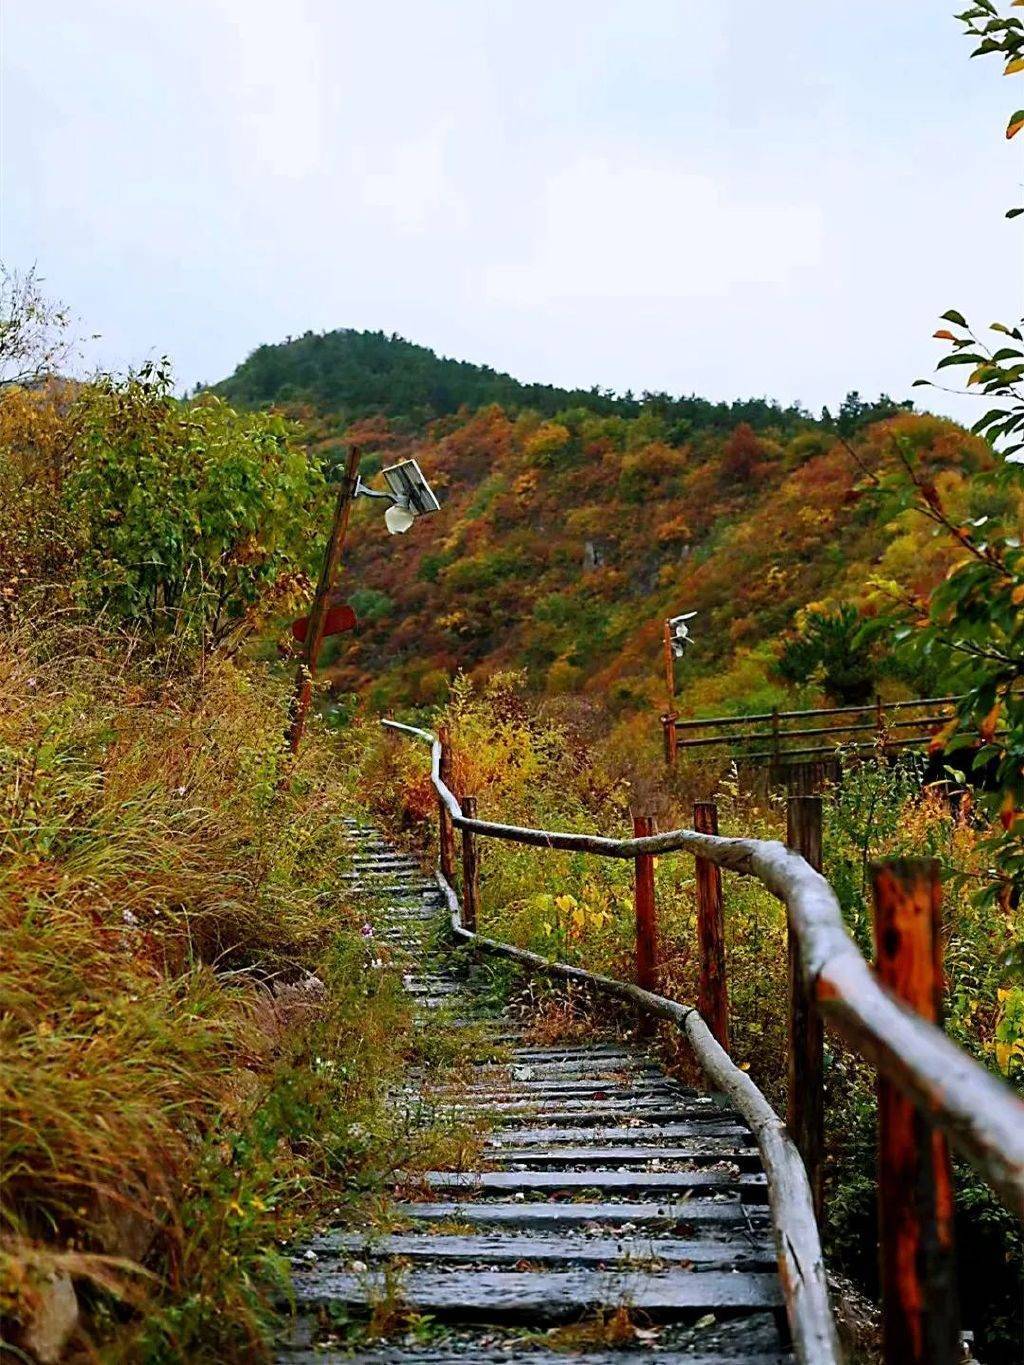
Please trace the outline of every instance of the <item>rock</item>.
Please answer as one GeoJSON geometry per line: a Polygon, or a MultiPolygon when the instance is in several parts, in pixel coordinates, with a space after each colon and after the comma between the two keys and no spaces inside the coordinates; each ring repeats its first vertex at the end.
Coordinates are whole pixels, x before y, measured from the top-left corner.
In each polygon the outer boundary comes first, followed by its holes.
{"type": "Polygon", "coordinates": [[[60,1360],[65,1346],[78,1323],[79,1311],[76,1293],[70,1276],[60,1271],[52,1273],[40,1287],[38,1303],[24,1333],[24,1344],[42,1365],[52,1365],[60,1360]]]}

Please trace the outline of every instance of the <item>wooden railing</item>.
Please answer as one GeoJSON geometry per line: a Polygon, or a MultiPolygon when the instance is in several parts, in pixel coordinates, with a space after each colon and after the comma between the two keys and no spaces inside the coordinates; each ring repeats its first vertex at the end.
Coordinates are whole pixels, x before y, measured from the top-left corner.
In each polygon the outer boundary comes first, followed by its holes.
{"type": "Polygon", "coordinates": [[[439,812],[439,885],[447,898],[456,937],[537,971],[587,985],[680,1027],[710,1083],[727,1095],[754,1132],[767,1177],[778,1264],[794,1348],[805,1365],[825,1365],[841,1359],[827,1293],[819,1233],[823,1147],[822,1020],[837,1031],[879,1074],[879,1218],[886,1362],[890,1365],[950,1365],[961,1359],[953,1266],[952,1185],[948,1142],[970,1162],[1016,1216],[1024,1219],[1024,1106],[1008,1088],[946,1038],[940,1028],[941,965],[938,867],[928,861],[887,863],[875,869],[877,972],[872,971],[845,930],[836,896],[820,872],[820,797],[790,798],[788,847],[777,841],[719,837],[712,808],[697,813],[700,829],[650,833],[638,823],[638,837],[623,839],[519,827],[478,819],[475,800],[451,792],[451,749],[446,736],[385,720],[384,725],[429,743],[439,812]],[[613,980],[480,935],[478,837],[634,861],[639,984],[613,980]],[[755,877],[786,905],[789,930],[789,1098],[787,1127],[728,1053],[720,870],[724,870],[755,877]],[[674,1002],[651,990],[656,936],[652,858],[680,851],[696,856],[701,1008],[674,1002]],[[455,830],[463,840],[463,902],[455,893],[455,830]]]}
{"type": "Polygon", "coordinates": [[[789,711],[774,710],[765,713],[681,720],[674,711],[661,716],[666,763],[673,767],[680,750],[725,749],[739,762],[777,765],[829,756],[840,746],[849,751],[897,751],[929,744],[937,732],[952,719],[955,705],[964,698],[955,695],[884,703],[880,697],[864,705],[789,711]]]}

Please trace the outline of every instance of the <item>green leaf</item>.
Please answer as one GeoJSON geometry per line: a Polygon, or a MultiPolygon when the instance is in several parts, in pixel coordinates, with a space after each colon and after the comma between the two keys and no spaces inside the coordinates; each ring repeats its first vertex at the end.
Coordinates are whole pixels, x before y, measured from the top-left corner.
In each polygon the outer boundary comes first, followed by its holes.
{"type": "Polygon", "coordinates": [[[987,363],[984,357],[973,353],[968,353],[960,352],[960,353],[942,358],[936,365],[937,370],[956,365],[972,364],[977,365],[987,363]]]}
{"type": "Polygon", "coordinates": [[[963,315],[954,309],[950,309],[941,315],[942,320],[948,321],[958,326],[966,328],[967,323],[963,315]]]}

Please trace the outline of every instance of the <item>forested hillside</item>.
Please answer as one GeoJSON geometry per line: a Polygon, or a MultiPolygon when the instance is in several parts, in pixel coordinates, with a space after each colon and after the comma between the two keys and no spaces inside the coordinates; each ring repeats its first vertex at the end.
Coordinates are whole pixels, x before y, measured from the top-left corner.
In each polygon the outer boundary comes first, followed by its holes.
{"type": "MultiPolygon", "coordinates": [[[[301,337],[258,347],[229,377],[213,387],[215,392],[233,404],[256,405],[303,402],[342,421],[383,413],[407,429],[458,411],[497,403],[514,413],[528,409],[549,417],[563,409],[580,407],[594,413],[632,418],[644,412],[655,413],[678,440],[699,429],[726,432],[740,422],[792,432],[807,423],[810,415],[799,406],[783,407],[764,397],[717,404],[699,397],[646,392],[638,398],[629,393],[620,396],[598,386],[572,390],[543,383],[525,383],[484,365],[440,357],[432,349],[384,333],[342,329],[324,333],[307,332],[301,337]]],[[[874,409],[861,405],[854,394],[838,417],[840,427],[860,419],[874,409]]],[[[889,411],[896,405],[884,398],[878,410],[889,411]]]]}
{"type": "MultiPolygon", "coordinates": [[[[361,423],[348,434],[362,446],[364,476],[402,456],[416,456],[442,500],[442,511],[401,538],[386,536],[376,506],[358,504],[342,585],[361,622],[356,633],[329,642],[326,658],[337,693],[362,695],[376,706],[437,702],[458,669],[486,675],[500,668],[525,669],[532,689],[544,694],[586,692],[618,714],[644,712],[662,704],[661,623],[669,615],[695,608],[694,643],[678,671],[685,708],[760,708],[785,700],[851,699],[829,676],[856,674],[863,690],[911,691],[879,641],[860,640],[865,624],[897,594],[925,598],[950,564],[952,550],[915,511],[892,522],[870,486],[907,450],[917,451],[961,516],[978,514],[968,476],[991,458],[987,445],[945,419],[905,413],[861,426],[848,440],[811,422],[794,432],[740,423],[725,435],[706,429],[682,440],[652,411],[631,419],[573,408],[551,419],[492,406],[434,422],[421,434],[403,432],[383,418],[361,423]],[[793,669],[788,658],[800,635],[822,623],[840,626],[830,646],[793,669]]],[[[307,409],[301,412],[315,459],[330,459],[342,444],[342,428],[307,409]]],[[[918,685],[941,685],[918,674],[918,685]]]]}

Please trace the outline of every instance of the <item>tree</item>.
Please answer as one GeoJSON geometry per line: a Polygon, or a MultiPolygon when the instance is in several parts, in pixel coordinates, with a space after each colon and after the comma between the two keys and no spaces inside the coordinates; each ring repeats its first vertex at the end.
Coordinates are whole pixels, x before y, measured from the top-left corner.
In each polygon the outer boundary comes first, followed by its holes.
{"type": "MultiPolygon", "coordinates": [[[[969,366],[963,391],[981,398],[987,406],[972,430],[987,437],[998,456],[991,470],[974,476],[977,484],[991,493],[991,506],[1002,510],[964,524],[951,514],[935,484],[908,446],[901,449],[902,470],[877,482],[895,508],[913,507],[953,540],[963,555],[921,611],[919,603],[909,603],[896,633],[904,665],[940,668],[950,687],[965,693],[955,719],[938,739],[948,756],[964,750],[976,772],[985,769],[988,783],[996,787],[981,798],[993,817],[992,856],[999,876],[983,893],[1017,901],[1024,885],[1024,609],[1024,318],[1015,325],[997,322],[985,329],[996,338],[986,343],[959,310],[949,309],[941,316],[945,325],[934,334],[950,348],[936,369],[960,373],[969,366]]],[[[1008,76],[1024,72],[1024,23],[1015,16],[1003,16],[991,0],[978,0],[958,17],[969,36],[980,41],[971,55],[999,54],[1008,76]]],[[[1011,115],[1005,137],[1014,138],[1024,127],[1024,109],[1011,115]]],[[[1007,280],[1017,282],[1019,251],[1007,263],[1007,280]]],[[[1018,217],[1024,209],[1010,209],[1007,218],[1018,217]]]]}
{"type": "Polygon", "coordinates": [[[308,528],[325,485],[321,472],[292,441],[290,427],[279,417],[263,414],[239,415],[216,397],[186,404],[172,398],[166,361],[121,380],[104,379],[84,388],[78,401],[76,447],[63,491],[80,545],[78,590],[85,602],[115,619],[216,644],[252,626],[267,603],[299,586],[310,548],[308,528]]]}
{"type": "Polygon", "coordinates": [[[868,632],[856,608],[850,604],[843,604],[832,610],[809,609],[805,614],[797,633],[784,644],[777,668],[782,677],[796,683],[819,682],[830,699],[840,705],[860,703],[868,699],[874,690],[877,667],[868,632]]]}
{"type": "Polygon", "coordinates": [[[25,273],[10,272],[0,263],[0,387],[33,385],[58,373],[71,351],[69,334],[70,314],[64,306],[47,298],[41,288],[41,281],[34,267],[25,273]]]}

